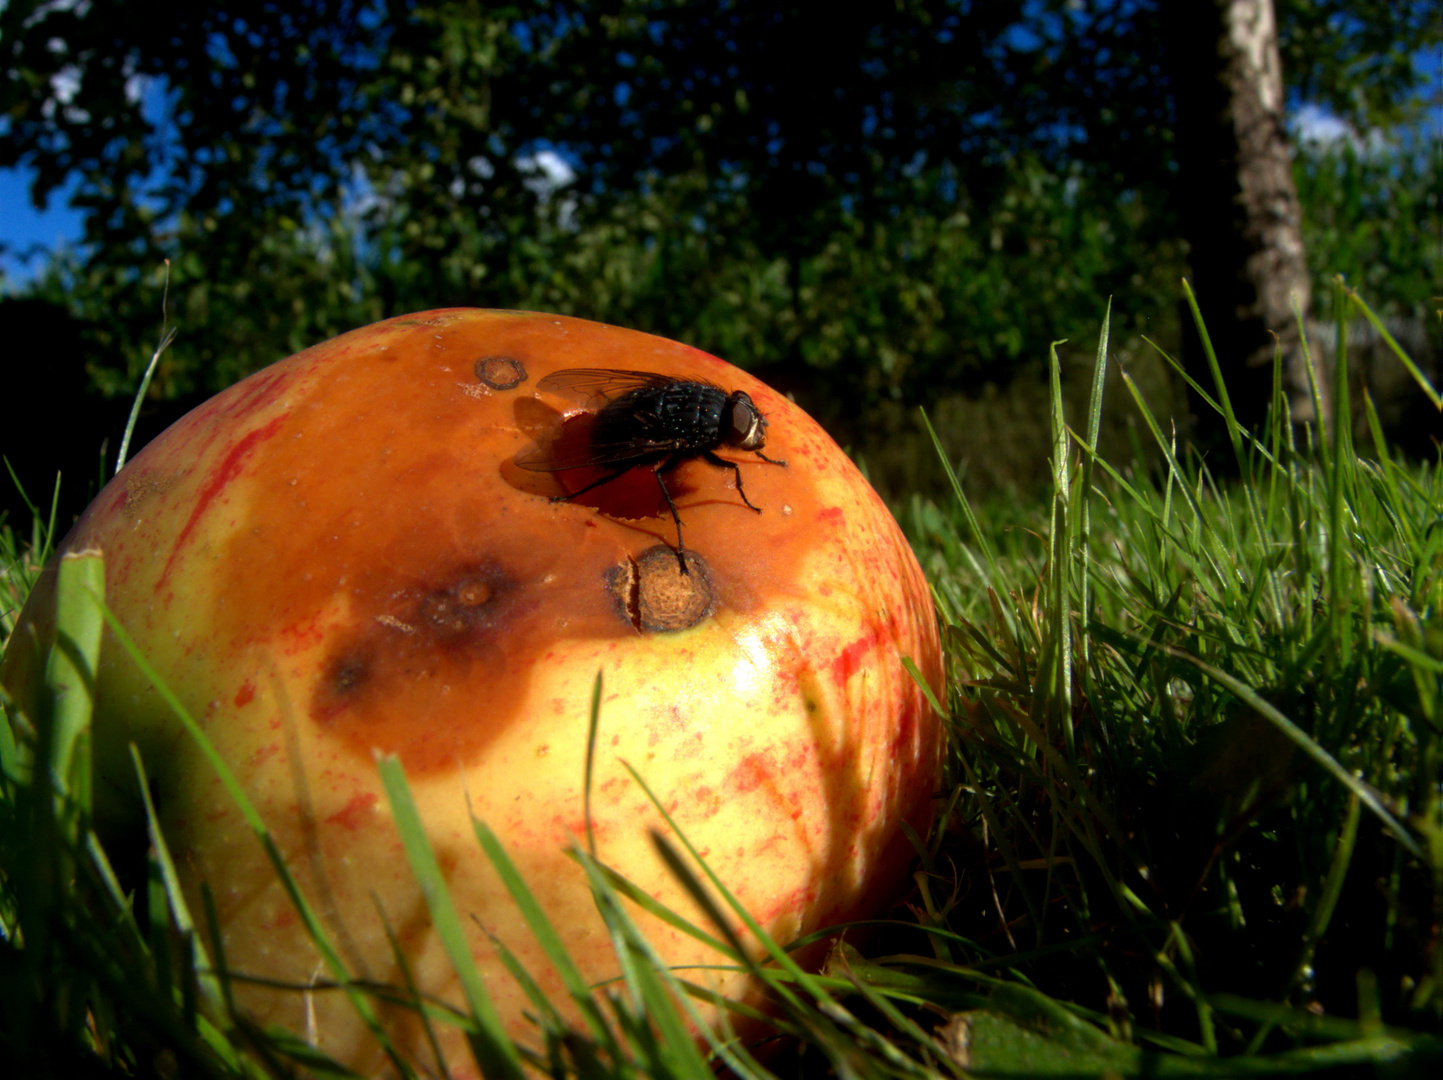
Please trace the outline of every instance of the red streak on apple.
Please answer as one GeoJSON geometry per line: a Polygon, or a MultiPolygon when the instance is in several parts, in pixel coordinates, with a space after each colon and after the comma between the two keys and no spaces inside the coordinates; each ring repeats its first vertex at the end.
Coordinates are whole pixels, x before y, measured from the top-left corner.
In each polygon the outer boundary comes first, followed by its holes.
{"type": "Polygon", "coordinates": [[[190,514],[176,539],[165,567],[155,587],[156,592],[163,586],[176,559],[184,548],[197,523],[220,493],[238,476],[246,461],[256,446],[272,436],[283,420],[284,416],[276,418],[261,428],[247,433],[226,455],[197,497],[190,514]]]}

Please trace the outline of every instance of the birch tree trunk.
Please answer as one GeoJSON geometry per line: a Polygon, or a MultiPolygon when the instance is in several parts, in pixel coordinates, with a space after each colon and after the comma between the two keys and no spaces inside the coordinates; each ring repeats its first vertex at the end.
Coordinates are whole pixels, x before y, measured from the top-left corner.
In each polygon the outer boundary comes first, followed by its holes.
{"type": "MultiPolygon", "coordinates": [[[[1270,402],[1273,358],[1280,343],[1284,365],[1284,387],[1296,421],[1327,419],[1314,417],[1293,307],[1294,296],[1306,314],[1311,296],[1301,232],[1301,212],[1291,169],[1291,152],[1285,128],[1282,75],[1273,0],[1161,0],[1159,14],[1169,72],[1175,80],[1177,159],[1179,165],[1178,204],[1182,232],[1189,245],[1192,280],[1238,418],[1245,427],[1259,427],[1270,402]]],[[[1190,316],[1184,315],[1184,362],[1197,380],[1211,391],[1212,383],[1190,316]]],[[[1202,445],[1226,445],[1222,419],[1204,406],[1195,412],[1202,445]]]]}

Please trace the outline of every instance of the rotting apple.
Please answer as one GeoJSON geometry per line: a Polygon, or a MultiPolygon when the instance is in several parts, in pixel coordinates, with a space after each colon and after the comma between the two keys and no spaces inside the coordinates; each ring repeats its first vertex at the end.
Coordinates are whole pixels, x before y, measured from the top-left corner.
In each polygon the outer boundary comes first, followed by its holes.
{"type": "MultiPolygon", "coordinates": [[[[592,680],[605,675],[591,810],[599,856],[652,896],[705,924],[648,840],[662,820],[621,762],[643,775],[684,833],[767,931],[782,941],[879,910],[896,895],[911,850],[902,823],[924,831],[940,774],[942,724],[901,662],[908,655],[938,692],[942,666],[928,585],[888,510],[834,442],[799,408],[738,369],[688,346],[614,327],[544,314],[456,309],[392,318],[309,349],[253,375],[194,410],[138,455],[98,496],[61,547],[104,551],[111,608],[235,771],[354,970],[382,983],[402,981],[372,897],[386,912],[422,991],[457,1001],[458,991],[402,852],[375,767],[376,752],[399,755],[498,1009],[514,1038],[528,1040],[525,998],[498,961],[487,934],[503,940],[558,1003],[565,994],[474,840],[470,810],[496,829],[588,978],[604,980],[618,969],[582,874],[564,849],[584,833],[583,782],[592,680]],[[638,468],[569,502],[549,498],[586,486],[588,473],[539,473],[515,466],[516,455],[587,420],[588,409],[536,386],[561,368],[637,369],[747,392],[768,421],[766,448],[785,468],[736,453],[755,514],[740,499],[731,474],[698,457],[666,474],[684,528],[691,574],[678,572],[672,519],[650,469],[638,468]]],[[[136,742],[150,771],[159,814],[191,895],[210,884],[231,970],[300,987],[327,975],[256,839],[196,747],[122,648],[104,640],[95,717],[97,807],[116,826],[140,810],[127,745],[136,742]]],[[[236,983],[240,1004],[263,1021],[285,1023],[365,1074],[384,1062],[341,995],[236,983]]],[[[21,707],[33,700],[50,631],[51,578],[33,592],[4,662],[3,681],[21,707]]],[[[660,954],[677,967],[717,962],[706,946],[654,918],[638,916],[660,954]]],[[[419,1027],[398,1007],[386,1015],[404,1049],[425,1057],[419,1027]]],[[[731,995],[749,992],[743,976],[694,971],[690,977],[731,995]]],[[[453,1075],[468,1075],[457,1032],[441,1028],[453,1075]]]]}

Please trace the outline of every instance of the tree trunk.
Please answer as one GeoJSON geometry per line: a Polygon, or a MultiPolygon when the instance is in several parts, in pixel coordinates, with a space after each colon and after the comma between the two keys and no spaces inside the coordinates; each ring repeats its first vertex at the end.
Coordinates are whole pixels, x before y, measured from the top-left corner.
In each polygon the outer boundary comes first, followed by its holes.
{"type": "MultiPolygon", "coordinates": [[[[1291,171],[1291,153],[1284,125],[1281,66],[1272,0],[1159,0],[1159,16],[1174,92],[1179,180],[1176,191],[1182,233],[1189,245],[1192,281],[1238,420],[1248,428],[1259,428],[1270,404],[1273,359],[1278,346],[1282,348],[1285,393],[1296,421],[1315,421],[1293,306],[1295,295],[1305,314],[1311,297],[1301,233],[1301,211],[1291,171]]],[[[1189,371],[1211,394],[1212,382],[1190,315],[1184,315],[1184,361],[1189,371]]],[[[1195,401],[1196,433],[1203,447],[1227,445],[1222,417],[1195,401]]]]}

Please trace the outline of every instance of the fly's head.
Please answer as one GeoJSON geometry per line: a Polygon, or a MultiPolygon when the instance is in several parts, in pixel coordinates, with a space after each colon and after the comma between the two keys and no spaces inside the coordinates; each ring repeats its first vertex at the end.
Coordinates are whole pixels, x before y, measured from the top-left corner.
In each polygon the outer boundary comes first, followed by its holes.
{"type": "Polygon", "coordinates": [[[746,450],[759,450],[764,446],[767,422],[750,397],[744,391],[734,391],[729,397],[723,419],[723,440],[726,444],[746,450]]]}

